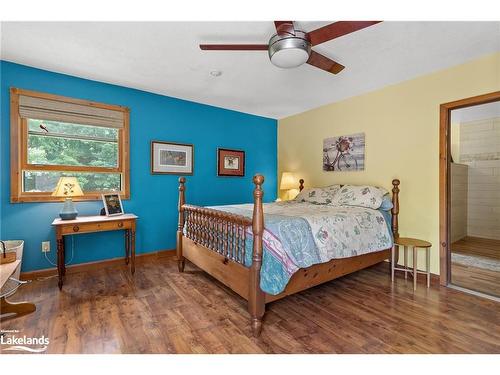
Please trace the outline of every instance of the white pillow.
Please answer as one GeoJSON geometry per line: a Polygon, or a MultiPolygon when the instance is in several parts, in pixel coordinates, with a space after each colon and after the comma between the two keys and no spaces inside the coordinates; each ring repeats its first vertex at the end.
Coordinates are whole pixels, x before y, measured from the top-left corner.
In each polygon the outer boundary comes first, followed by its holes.
{"type": "Polygon", "coordinates": [[[329,192],[332,196],[332,197],[341,189],[341,185],[337,184],[335,185],[331,185],[321,188],[329,192]]]}
{"type": "Polygon", "coordinates": [[[344,185],[334,196],[331,204],[337,206],[347,205],[348,206],[357,206],[375,209],[380,208],[384,195],[388,193],[385,189],[372,186],[366,186],[344,185]]]}
{"type": "Polygon", "coordinates": [[[315,204],[323,205],[332,204],[335,195],[340,188],[340,185],[332,185],[322,188],[308,188],[304,189],[298,194],[294,200],[300,202],[307,202],[315,204]]]}

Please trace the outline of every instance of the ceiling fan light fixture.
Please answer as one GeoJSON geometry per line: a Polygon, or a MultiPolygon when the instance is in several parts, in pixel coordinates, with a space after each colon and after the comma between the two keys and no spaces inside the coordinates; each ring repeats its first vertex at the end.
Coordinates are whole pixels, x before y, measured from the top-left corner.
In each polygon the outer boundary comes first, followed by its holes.
{"type": "Polygon", "coordinates": [[[285,34],[280,35],[278,34],[272,36],[269,42],[269,47],[268,51],[270,60],[274,65],[283,68],[292,68],[300,66],[308,61],[311,51],[311,45],[307,38],[306,33],[295,29],[295,35],[285,34]]]}

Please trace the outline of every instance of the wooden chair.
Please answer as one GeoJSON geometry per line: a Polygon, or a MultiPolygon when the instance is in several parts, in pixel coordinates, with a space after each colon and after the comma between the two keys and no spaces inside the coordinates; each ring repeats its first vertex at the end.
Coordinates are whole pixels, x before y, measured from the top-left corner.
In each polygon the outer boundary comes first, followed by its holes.
{"type": "Polygon", "coordinates": [[[20,281],[11,277],[15,270],[20,264],[20,259],[13,262],[0,265],[0,321],[22,316],[33,312],[37,309],[33,303],[26,302],[14,303],[7,301],[7,297],[21,285],[27,282],[20,281]]]}

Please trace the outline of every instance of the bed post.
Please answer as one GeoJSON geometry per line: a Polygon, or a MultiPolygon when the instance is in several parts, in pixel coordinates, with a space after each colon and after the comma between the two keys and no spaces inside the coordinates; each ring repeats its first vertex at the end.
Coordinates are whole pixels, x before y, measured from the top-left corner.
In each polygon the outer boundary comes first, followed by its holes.
{"type": "Polygon", "coordinates": [[[304,179],[300,179],[299,182],[299,191],[302,191],[304,188],[304,179]]]}
{"type": "MultiPolygon", "coordinates": [[[[399,190],[400,180],[395,178],[392,182],[393,187],[392,192],[393,193],[392,198],[393,207],[391,211],[392,217],[392,230],[394,239],[399,238],[399,223],[398,219],[399,209],[399,196],[400,188],[399,190]]],[[[394,251],[394,266],[398,265],[399,257],[399,246],[393,245],[395,248],[394,251]]],[[[392,257],[391,260],[392,263],[392,257]]],[[[392,270],[392,264],[391,267],[392,270]]]]}
{"type": "Polygon", "coordinates": [[[184,211],[183,206],[185,203],[185,181],[186,181],[185,177],[181,177],[178,179],[179,185],[178,216],[177,242],[176,251],[179,272],[183,272],[185,265],[185,258],[183,257],[182,246],[182,241],[184,225],[185,220],[184,219],[184,211]]]}
{"type": "Polygon", "coordinates": [[[398,221],[399,207],[399,196],[400,188],[399,190],[400,180],[395,178],[392,182],[393,187],[392,192],[393,194],[392,199],[393,207],[391,211],[392,217],[392,230],[394,238],[400,237],[399,236],[399,225],[398,221]]]}
{"type": "Polygon", "coordinates": [[[252,262],[250,270],[248,307],[251,318],[251,325],[253,336],[259,337],[262,327],[262,320],[265,310],[264,294],[260,287],[260,272],[262,263],[263,249],[262,239],[264,227],[264,219],[262,202],[263,194],[262,186],[264,179],[263,175],[256,174],[253,179],[255,186],[254,193],[254,202],[252,228],[253,236],[253,249],[252,262]]]}

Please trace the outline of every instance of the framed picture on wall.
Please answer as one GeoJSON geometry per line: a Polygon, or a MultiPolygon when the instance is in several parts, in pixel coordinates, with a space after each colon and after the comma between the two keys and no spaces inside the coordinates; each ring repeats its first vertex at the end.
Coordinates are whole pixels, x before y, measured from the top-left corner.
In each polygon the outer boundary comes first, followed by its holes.
{"type": "Polygon", "coordinates": [[[217,176],[232,176],[243,177],[245,173],[245,152],[240,150],[234,150],[230,149],[218,148],[217,151],[217,176]]]}
{"type": "Polygon", "coordinates": [[[323,171],[330,171],[339,172],[348,171],[363,171],[365,168],[365,133],[359,133],[350,135],[327,138],[323,140],[323,171]]]}
{"type": "Polygon", "coordinates": [[[194,154],[194,146],[191,144],[185,144],[157,141],[151,141],[151,174],[177,174],[188,175],[193,174],[194,154]]]}

